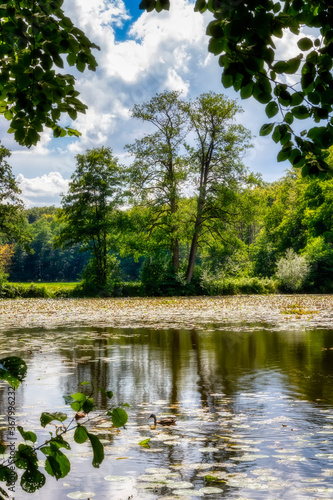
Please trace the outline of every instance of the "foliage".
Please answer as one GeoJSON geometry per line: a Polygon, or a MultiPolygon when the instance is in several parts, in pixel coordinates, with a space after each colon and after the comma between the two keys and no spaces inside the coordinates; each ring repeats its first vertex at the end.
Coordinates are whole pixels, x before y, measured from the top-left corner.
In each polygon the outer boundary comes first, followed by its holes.
{"type": "MultiPolygon", "coordinates": [[[[265,107],[267,117],[271,118],[280,115],[278,120],[265,124],[261,127],[260,134],[265,135],[272,133],[272,139],[282,147],[277,157],[278,161],[289,160],[296,168],[302,168],[302,175],[318,176],[323,179],[327,172],[332,173],[332,169],[327,160],[329,147],[333,145],[332,109],[333,101],[332,55],[333,51],[332,31],[333,13],[327,2],[321,1],[299,0],[291,1],[254,0],[231,2],[227,0],[196,0],[195,10],[204,13],[207,9],[214,14],[214,20],[208,24],[207,33],[210,38],[208,48],[210,52],[219,57],[219,64],[222,68],[222,83],[225,88],[232,87],[244,99],[252,97],[265,107]],[[292,58],[285,60],[281,59],[278,40],[288,36],[288,44],[295,50],[292,58]],[[318,125],[299,132],[297,122],[309,118],[318,125]]],[[[170,0],[142,0],[139,8],[159,11],[169,8],[170,0]]]]}
{"type": "Polygon", "coordinates": [[[16,241],[26,245],[30,239],[30,235],[26,227],[26,224],[23,212],[23,204],[19,196],[21,192],[12,174],[11,167],[5,159],[11,155],[10,151],[0,144],[0,237],[3,242],[11,242],[16,241]]]}
{"type": "Polygon", "coordinates": [[[141,270],[141,279],[142,285],[145,295],[159,296],[168,295],[176,295],[179,291],[180,285],[171,266],[169,256],[167,252],[161,252],[148,256],[144,261],[141,270]]]}
{"type": "Polygon", "coordinates": [[[64,0],[34,0],[10,0],[0,5],[1,29],[1,91],[0,112],[10,123],[9,132],[13,133],[17,142],[28,147],[37,143],[44,126],[51,128],[55,137],[70,135],[80,135],[77,131],[60,123],[61,117],[65,114],[69,115],[70,119],[75,120],[78,112],[84,113],[87,107],[78,98],[79,93],[74,87],[75,77],[62,71],[65,57],[68,64],[75,67],[82,73],[86,68],[95,71],[97,64],[91,50],[98,49],[72,22],[64,13],[61,7],[64,0]],[[56,73],[55,67],[62,69],[56,73]]]}
{"type": "Polygon", "coordinates": [[[1,246],[0,247],[0,268],[5,271],[9,270],[11,265],[13,254],[14,256],[14,245],[13,243],[9,244],[8,243],[1,246]]]}
{"type": "Polygon", "coordinates": [[[122,196],[121,189],[123,179],[120,167],[110,148],[101,148],[87,150],[86,154],[76,156],[77,167],[71,178],[68,192],[62,199],[63,210],[60,221],[64,224],[59,234],[55,241],[58,246],[65,247],[71,247],[77,244],[82,244],[82,249],[91,251],[96,273],[96,284],[101,290],[107,286],[108,274],[108,252],[110,248],[110,241],[116,226],[115,210],[120,205],[122,196]]]}
{"type": "Polygon", "coordinates": [[[275,279],[252,277],[233,277],[217,274],[203,273],[202,280],[202,286],[204,293],[211,296],[218,295],[227,295],[250,294],[269,294],[278,292],[278,283],[275,279]]]}
{"type": "Polygon", "coordinates": [[[89,252],[80,251],[80,245],[76,245],[72,248],[64,248],[66,249],[55,248],[53,242],[54,238],[58,236],[61,229],[61,225],[57,219],[59,210],[54,207],[36,207],[23,211],[29,222],[28,228],[32,238],[28,249],[23,248],[22,245],[16,245],[11,267],[10,272],[10,281],[30,281],[35,282],[58,281],[72,281],[76,280],[89,259],[89,252]]]}
{"type": "MultiPolygon", "coordinates": [[[[104,458],[104,447],[97,435],[90,432],[87,426],[89,422],[89,415],[95,408],[92,392],[88,395],[78,392],[64,398],[75,413],[71,418],[67,413],[57,412],[42,412],[40,419],[40,423],[43,428],[56,421],[61,423],[55,425],[55,431],[49,431],[50,437],[41,444],[37,445],[37,435],[31,431],[25,431],[22,426],[16,427],[25,441],[31,441],[32,445],[26,442],[18,445],[15,455],[11,456],[0,465],[0,482],[5,482],[8,487],[12,487],[18,479],[15,467],[23,470],[20,480],[21,489],[28,493],[33,493],[44,486],[46,479],[45,474],[40,471],[37,454],[39,450],[45,455],[45,472],[58,480],[66,476],[71,468],[70,459],[61,451],[61,447],[67,450],[71,449],[70,443],[63,438],[70,431],[74,430],[74,441],[79,444],[89,441],[92,447],[93,453],[92,465],[98,469],[104,458]],[[77,412],[83,412],[87,419],[86,425],[76,422],[77,412]],[[68,418],[69,422],[65,423],[68,418]]],[[[21,358],[12,356],[0,359],[0,379],[8,382],[13,389],[17,389],[27,373],[27,366],[21,358]]],[[[110,425],[116,428],[123,427],[129,418],[124,408],[112,407],[107,410],[104,418],[110,417],[110,425]]],[[[113,396],[113,392],[101,389],[110,400],[113,396]]],[[[1,487],[1,493],[8,498],[7,492],[1,487]]],[[[5,446],[1,444],[1,451],[5,452],[5,446]]],[[[82,385],[87,385],[87,382],[82,382],[82,385]]]]}
{"type": "Polygon", "coordinates": [[[98,265],[95,258],[91,259],[83,271],[82,276],[82,280],[77,287],[77,291],[84,294],[102,295],[111,296],[117,295],[121,293],[122,279],[121,281],[122,276],[119,259],[114,255],[108,253],[106,260],[106,280],[102,289],[99,279],[99,272],[98,265]]]}
{"type": "Polygon", "coordinates": [[[246,183],[245,169],[241,161],[242,154],[248,149],[250,136],[248,131],[245,127],[233,123],[236,114],[241,110],[234,101],[211,92],[200,96],[192,102],[183,104],[187,113],[196,138],[196,145],[192,148],[188,147],[189,153],[189,162],[196,194],[196,206],[191,233],[191,244],[186,275],[186,282],[190,283],[192,279],[200,237],[206,237],[205,233],[211,233],[221,237],[224,227],[239,214],[239,206],[236,202],[237,196],[241,183],[246,183]]]}
{"type": "Polygon", "coordinates": [[[309,263],[310,269],[305,285],[308,290],[321,292],[332,291],[333,287],[333,246],[331,242],[327,242],[322,234],[321,236],[309,239],[306,246],[302,251],[302,255],[307,261],[309,263]]]}
{"type": "Polygon", "coordinates": [[[276,275],[277,277],[285,288],[294,292],[295,291],[301,289],[304,282],[309,272],[309,266],[305,258],[296,254],[293,249],[288,249],[286,252],[285,257],[281,257],[277,264],[277,270],[276,275]]]}
{"type": "Polygon", "coordinates": [[[153,97],[150,101],[140,105],[135,105],[132,112],[133,117],[152,124],[154,128],[154,133],[146,134],[142,139],[136,140],[134,144],[128,145],[127,149],[134,158],[134,162],[128,169],[132,199],[140,206],[149,207],[148,218],[146,224],[146,229],[149,235],[153,233],[160,233],[171,253],[172,266],[176,272],[179,267],[179,204],[182,187],[187,176],[187,172],[184,166],[184,161],[180,155],[180,151],[189,128],[185,113],[181,104],[180,93],[175,91],[171,92],[166,91],[153,97]]]}

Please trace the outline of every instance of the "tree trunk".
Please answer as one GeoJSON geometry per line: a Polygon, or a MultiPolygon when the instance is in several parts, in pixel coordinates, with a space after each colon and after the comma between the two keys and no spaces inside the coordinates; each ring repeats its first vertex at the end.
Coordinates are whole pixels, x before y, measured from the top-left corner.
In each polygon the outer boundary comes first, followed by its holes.
{"type": "Polygon", "coordinates": [[[190,283],[192,279],[194,270],[198,246],[198,241],[202,223],[202,211],[205,205],[205,194],[198,199],[197,209],[197,213],[194,227],[194,231],[192,239],[187,269],[186,274],[186,283],[190,283]]]}
{"type": "Polygon", "coordinates": [[[191,245],[189,257],[187,270],[186,273],[186,283],[190,283],[192,279],[194,270],[196,257],[197,253],[198,243],[199,231],[198,233],[199,227],[198,229],[196,226],[194,236],[193,234],[191,245]]]}
{"type": "Polygon", "coordinates": [[[179,241],[176,239],[174,239],[172,245],[172,265],[173,269],[175,272],[178,271],[179,267],[179,241]]]}

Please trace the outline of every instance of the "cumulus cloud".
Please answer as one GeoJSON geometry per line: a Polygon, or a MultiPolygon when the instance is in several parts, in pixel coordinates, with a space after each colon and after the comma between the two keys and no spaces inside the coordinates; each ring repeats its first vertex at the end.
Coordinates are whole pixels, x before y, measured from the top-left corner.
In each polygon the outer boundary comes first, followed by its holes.
{"type": "Polygon", "coordinates": [[[19,186],[22,191],[21,197],[27,207],[39,205],[41,206],[46,205],[60,205],[61,194],[65,194],[68,189],[69,181],[63,178],[59,172],[49,172],[51,173],[31,178],[26,178],[23,174],[19,174],[16,179],[19,186]]]}
{"type": "MultiPolygon", "coordinates": [[[[76,86],[89,109],[85,114],[80,114],[73,124],[69,118],[61,120],[63,125],[71,125],[83,134],[78,138],[53,139],[51,130],[46,129],[38,146],[28,150],[17,145],[11,135],[5,135],[9,123],[0,119],[0,130],[4,145],[12,150],[11,162],[15,175],[18,175],[28,203],[41,204],[59,203],[59,192],[66,190],[69,178],[75,167],[75,155],[95,147],[108,146],[124,161],[124,147],[143,135],[149,126],[131,117],[131,110],[135,104],[141,104],[163,90],[181,90],[185,97],[193,98],[204,92],[213,91],[222,93],[233,98],[239,97],[230,89],[223,89],[221,82],[221,69],[218,64],[218,58],[207,52],[208,37],[204,34],[211,15],[208,11],[204,15],[194,12],[192,0],[173,0],[169,12],[139,12],[133,20],[124,0],[65,0],[63,6],[65,13],[93,41],[101,47],[101,51],[93,51],[99,64],[96,72],[75,73],[76,86]]],[[[264,111],[255,101],[249,100],[240,103],[247,111],[239,119],[256,134],[265,119],[264,111]]],[[[280,163],[277,168],[274,148],[268,147],[263,160],[258,153],[249,166],[255,171],[276,169],[276,179],[281,172],[280,163]]],[[[289,38],[286,44],[280,47],[283,52],[290,49],[289,38]]],[[[67,68],[71,73],[74,68],[67,68]]]]}

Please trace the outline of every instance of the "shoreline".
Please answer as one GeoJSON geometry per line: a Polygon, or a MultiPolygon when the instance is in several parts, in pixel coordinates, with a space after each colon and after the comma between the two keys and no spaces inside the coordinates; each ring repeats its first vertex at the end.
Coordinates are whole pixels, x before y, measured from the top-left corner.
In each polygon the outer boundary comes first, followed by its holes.
{"type": "Polygon", "coordinates": [[[47,328],[86,326],[124,328],[145,328],[164,329],[168,328],[201,329],[215,328],[232,330],[247,329],[296,329],[333,328],[333,295],[239,295],[235,296],[225,296],[134,298],[44,299],[37,298],[29,299],[0,299],[0,330],[27,328],[47,328]]]}

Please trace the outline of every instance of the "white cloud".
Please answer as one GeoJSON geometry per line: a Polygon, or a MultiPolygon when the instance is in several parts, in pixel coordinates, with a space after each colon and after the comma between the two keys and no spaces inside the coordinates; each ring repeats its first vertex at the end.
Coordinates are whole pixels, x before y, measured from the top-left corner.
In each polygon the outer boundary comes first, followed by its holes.
{"type": "MultiPolygon", "coordinates": [[[[130,117],[133,106],[147,101],[157,93],[167,90],[182,90],[184,96],[191,98],[208,91],[220,92],[232,98],[239,97],[230,89],[224,90],[221,84],[221,69],[218,64],[218,58],[207,52],[208,38],[204,33],[211,16],[210,12],[203,15],[194,12],[192,0],[173,0],[169,12],[143,12],[131,25],[124,0],[65,0],[63,6],[65,13],[93,41],[101,47],[101,51],[93,51],[99,64],[96,73],[86,70],[83,74],[76,72],[76,86],[81,94],[80,98],[89,108],[85,115],[80,114],[75,122],[63,119],[61,124],[73,126],[83,134],[78,138],[53,139],[51,130],[46,129],[38,146],[28,150],[17,145],[11,135],[4,134],[9,125],[4,119],[0,120],[0,130],[4,145],[13,151],[10,162],[16,175],[21,174],[22,188],[26,189],[25,196],[29,203],[39,204],[59,200],[57,183],[66,183],[75,167],[75,155],[93,147],[108,146],[122,159],[125,145],[142,136],[147,129],[147,125],[130,117]],[[128,33],[122,32],[122,40],[115,38],[115,29],[123,25],[129,28],[128,33]]],[[[280,175],[282,166],[276,163],[276,150],[268,145],[265,152],[261,151],[251,158],[251,169],[274,172],[276,178],[280,175]]],[[[265,120],[264,109],[254,100],[239,102],[247,111],[239,119],[256,134],[265,120]]],[[[281,50],[286,51],[290,49],[289,39],[281,50]]]]}
{"type": "Polygon", "coordinates": [[[59,205],[60,201],[60,195],[66,193],[68,189],[69,181],[63,178],[59,172],[52,172],[38,177],[30,178],[26,178],[23,174],[19,174],[16,179],[22,192],[21,197],[27,207],[35,205],[53,205],[51,204],[59,205]]]}

